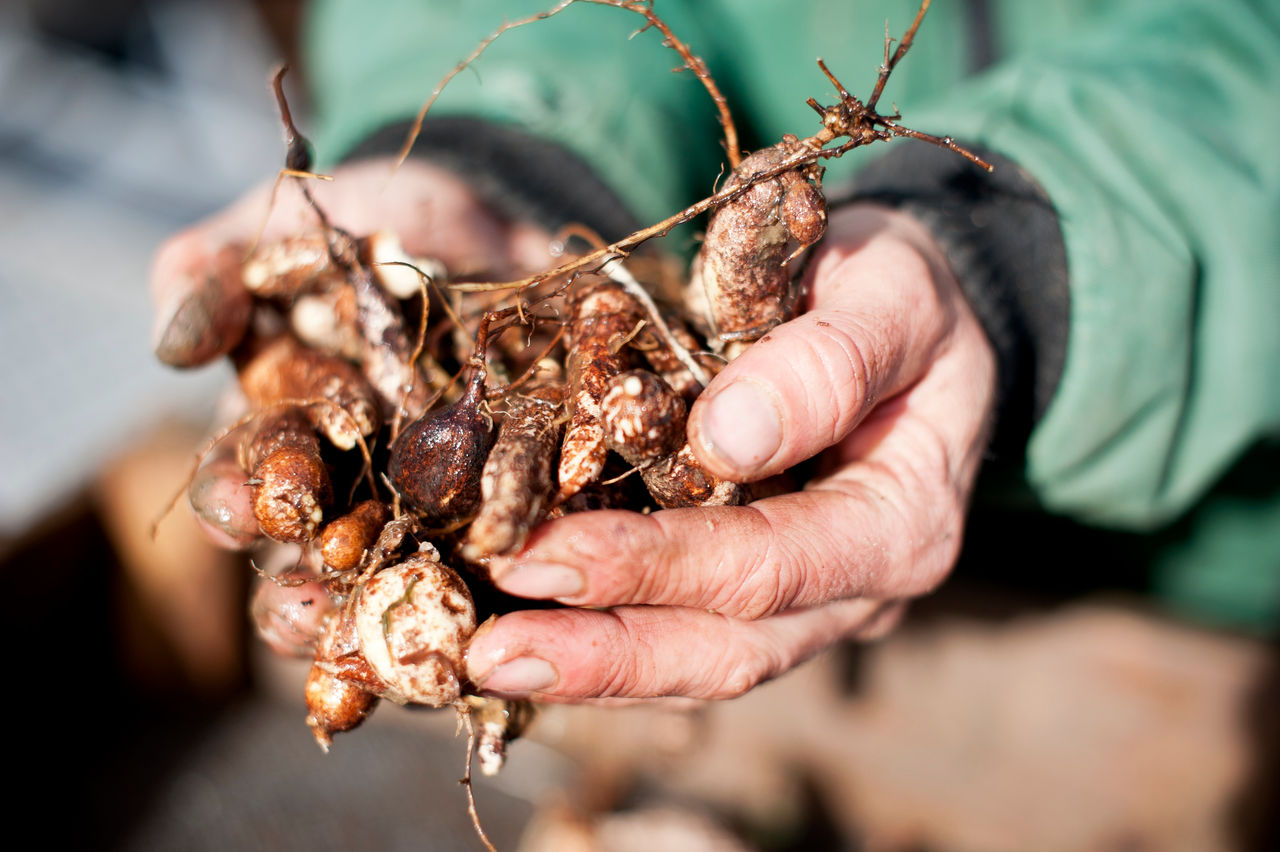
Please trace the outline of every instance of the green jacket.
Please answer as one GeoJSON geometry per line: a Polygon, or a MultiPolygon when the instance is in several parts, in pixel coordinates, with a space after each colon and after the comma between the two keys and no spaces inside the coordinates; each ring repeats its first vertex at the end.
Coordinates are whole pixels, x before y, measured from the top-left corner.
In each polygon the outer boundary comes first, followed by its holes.
{"type": "MultiPolygon", "coordinates": [[[[908,126],[977,143],[1014,161],[1047,194],[1060,227],[1070,289],[1064,360],[1026,442],[1023,475],[1040,506],[1093,524],[1145,532],[1182,518],[1176,542],[1162,552],[1157,586],[1177,603],[1231,623],[1273,628],[1280,613],[1280,470],[1270,470],[1245,498],[1209,492],[1248,449],[1280,439],[1280,57],[1280,0],[994,0],[984,3],[936,0],[881,102],[898,106],[908,126]]],[[[452,81],[431,115],[471,115],[514,124],[576,152],[644,221],[656,221],[711,191],[722,166],[719,129],[706,94],[692,75],[668,73],[679,61],[652,30],[630,37],[644,21],[617,9],[581,4],[539,23],[502,35],[473,67],[452,81]]],[[[708,63],[729,98],[746,145],[769,144],[788,132],[807,136],[817,125],[805,98],[834,99],[814,60],[820,55],[855,95],[870,92],[881,59],[885,26],[897,37],[911,21],[917,0],[656,0],[656,10],[708,63]]],[[[375,130],[413,115],[440,78],[501,22],[551,7],[553,0],[406,0],[376,4],[319,0],[307,36],[321,159],[338,159],[375,130]]],[[[876,146],[832,164],[827,185],[835,184],[889,146],[876,146]]]]}

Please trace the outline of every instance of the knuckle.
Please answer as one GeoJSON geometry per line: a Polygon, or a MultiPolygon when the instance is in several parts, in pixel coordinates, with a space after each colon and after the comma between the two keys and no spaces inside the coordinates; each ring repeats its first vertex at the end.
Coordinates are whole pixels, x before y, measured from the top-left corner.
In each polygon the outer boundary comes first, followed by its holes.
{"type": "Polygon", "coordinates": [[[718,676],[714,685],[706,697],[718,700],[730,699],[739,697],[775,675],[780,669],[770,656],[755,649],[748,649],[745,654],[743,648],[735,647],[733,655],[727,655],[718,668],[718,676]]]}
{"type": "Polygon", "coordinates": [[[814,322],[812,332],[805,335],[806,346],[810,354],[808,361],[813,368],[805,385],[819,391],[810,398],[811,414],[816,422],[826,421],[826,441],[831,444],[849,431],[873,402],[869,395],[873,382],[873,358],[870,342],[873,338],[856,318],[842,310],[839,323],[829,323],[819,320],[814,322]],[[827,412],[825,419],[819,416],[822,411],[827,412]]]}
{"type": "Polygon", "coordinates": [[[610,620],[600,658],[600,676],[592,697],[649,697],[654,694],[654,675],[656,670],[651,647],[631,629],[626,620],[615,615],[610,620]]]}
{"type": "MultiPolygon", "coordinates": [[[[656,558],[652,518],[623,512],[602,511],[568,517],[558,523],[571,522],[556,539],[568,552],[569,561],[583,569],[588,578],[588,593],[594,603],[609,603],[646,602],[655,600],[663,592],[668,572],[662,569],[666,560],[656,558]]],[[[534,547],[530,552],[536,557],[556,559],[564,557],[559,553],[546,552],[534,547]]]]}
{"type": "Polygon", "coordinates": [[[722,565],[716,574],[725,578],[716,594],[705,605],[711,608],[745,620],[758,620],[786,609],[794,604],[804,590],[809,571],[803,542],[792,541],[787,530],[775,526],[764,512],[748,507],[758,515],[765,544],[752,554],[749,561],[742,565],[722,565]]]}

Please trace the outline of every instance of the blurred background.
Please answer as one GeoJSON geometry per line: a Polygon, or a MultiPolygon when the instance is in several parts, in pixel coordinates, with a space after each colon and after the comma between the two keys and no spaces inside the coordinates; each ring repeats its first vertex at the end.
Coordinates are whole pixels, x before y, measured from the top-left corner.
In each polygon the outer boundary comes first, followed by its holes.
{"type": "MultiPolygon", "coordinates": [[[[239,0],[13,0],[0,6],[0,336],[5,361],[0,426],[0,572],[16,600],[17,644],[5,703],[11,734],[30,744],[18,764],[27,798],[54,796],[74,818],[54,828],[68,844],[122,849],[479,849],[459,786],[465,749],[451,715],[386,708],[322,756],[303,722],[301,686],[307,664],[273,658],[251,640],[245,603],[251,572],[245,561],[205,546],[182,505],[151,539],[149,527],[184,483],[229,373],[223,367],[180,373],[161,367],[151,355],[147,273],[151,253],[166,236],[227,204],[279,167],[282,138],[266,83],[270,68],[293,55],[301,3],[239,0]]],[[[836,650],[737,701],[699,709],[547,710],[498,779],[477,782],[480,815],[501,849],[1025,850],[1266,849],[1277,839],[1277,658],[1271,641],[1178,621],[1139,597],[1141,541],[1045,521],[1018,531],[1054,562],[1025,565],[1009,547],[1008,519],[978,512],[962,568],[941,593],[919,605],[896,635],[874,645],[836,650]]],[[[294,77],[294,110],[306,127],[305,77],[294,77]]]]}

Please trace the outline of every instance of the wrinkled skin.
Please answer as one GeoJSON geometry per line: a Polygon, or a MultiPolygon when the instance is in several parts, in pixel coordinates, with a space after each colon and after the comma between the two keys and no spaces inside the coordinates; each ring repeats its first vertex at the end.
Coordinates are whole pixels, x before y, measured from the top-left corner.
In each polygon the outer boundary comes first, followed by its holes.
{"type": "MultiPolygon", "coordinates": [[[[908,600],[931,591],[946,577],[959,550],[965,510],[986,444],[996,379],[993,352],[926,229],[907,216],[868,206],[849,206],[833,214],[808,269],[806,313],[771,330],[724,369],[688,412],[689,448],[712,474],[743,481],[761,480],[821,453],[824,473],[800,490],[743,506],[674,509],[643,515],[620,511],[570,514],[537,527],[519,554],[493,558],[490,568],[498,585],[516,595],[561,601],[576,608],[513,612],[483,626],[470,643],[466,676],[486,693],[565,701],[672,696],[724,698],[740,694],[842,639],[877,636],[895,624],[908,600]]],[[[408,164],[384,197],[385,165],[359,164],[342,170],[330,192],[351,202],[328,205],[356,233],[383,227],[399,230],[408,250],[466,264],[481,249],[512,267],[550,265],[545,233],[498,223],[457,180],[420,164],[408,164]]],[[[247,240],[259,223],[265,195],[171,240],[159,253],[152,282],[162,320],[189,292],[193,274],[226,242],[247,240]]],[[[272,217],[276,237],[297,226],[296,206],[272,217]]],[[[181,332],[200,327],[187,318],[181,332]]],[[[173,341],[162,326],[157,339],[173,341]]]]}

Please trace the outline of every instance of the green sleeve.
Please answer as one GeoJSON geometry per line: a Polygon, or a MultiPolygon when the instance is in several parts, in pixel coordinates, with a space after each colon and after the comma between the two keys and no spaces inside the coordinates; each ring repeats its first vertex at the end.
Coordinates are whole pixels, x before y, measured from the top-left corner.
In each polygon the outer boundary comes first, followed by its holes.
{"type": "MultiPolygon", "coordinates": [[[[430,112],[434,116],[463,115],[514,123],[535,135],[557,142],[589,162],[644,221],[657,221],[685,204],[692,193],[711,187],[719,162],[718,127],[710,100],[693,74],[669,72],[681,62],[653,30],[636,33],[646,23],[640,16],[584,2],[569,7],[552,18],[506,32],[470,67],[454,78],[430,112]]],[[[334,162],[379,127],[411,118],[446,74],[500,24],[555,7],[553,0],[395,0],[374,4],[345,0],[318,0],[309,12],[305,41],[319,127],[314,135],[321,161],[334,162]]],[[[659,4],[673,29],[687,39],[695,38],[697,25],[680,4],[659,4]]]]}
{"type": "MultiPolygon", "coordinates": [[[[1093,522],[1141,529],[1161,524],[1191,506],[1247,447],[1280,431],[1280,167],[1275,141],[1280,135],[1280,16],[1277,2],[1118,2],[1094,20],[1031,53],[1025,52],[947,95],[945,101],[911,114],[917,126],[980,142],[1011,157],[1040,181],[1058,212],[1067,250],[1071,305],[1067,359],[1053,401],[1030,437],[1027,476],[1047,508],[1093,522]]],[[[1017,17],[1015,4],[1004,5],[1006,21],[1017,17]]]]}

